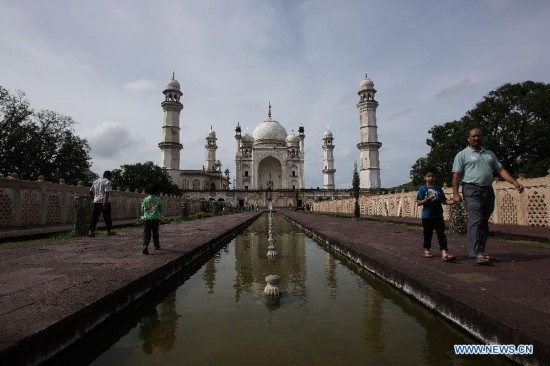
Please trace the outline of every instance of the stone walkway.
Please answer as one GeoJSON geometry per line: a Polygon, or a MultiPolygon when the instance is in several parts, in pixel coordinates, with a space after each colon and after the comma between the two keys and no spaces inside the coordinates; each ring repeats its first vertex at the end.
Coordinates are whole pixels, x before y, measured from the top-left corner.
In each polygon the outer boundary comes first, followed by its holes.
{"type": "MultiPolygon", "coordinates": [[[[162,250],[147,256],[141,254],[141,228],[122,229],[117,236],[81,237],[60,242],[42,241],[16,248],[0,249],[0,365],[38,364],[78,339],[101,322],[130,304],[199,257],[215,250],[220,242],[232,238],[238,229],[246,225],[260,213],[248,212],[162,226],[161,233],[162,250]]],[[[475,266],[472,260],[465,258],[465,236],[449,236],[449,246],[452,253],[459,256],[457,262],[445,263],[438,258],[422,259],[421,233],[413,220],[400,222],[413,226],[383,224],[372,218],[356,221],[282,209],[282,214],[291,219],[320,239],[330,244],[412,296],[481,338],[502,344],[534,344],[535,355],[515,358],[521,363],[542,364],[550,358],[550,249],[504,241],[498,235],[489,239],[488,251],[496,259],[487,266],[475,266]]],[[[511,227],[503,231],[521,236],[523,230],[545,242],[550,233],[550,229],[538,231],[511,227]]]]}

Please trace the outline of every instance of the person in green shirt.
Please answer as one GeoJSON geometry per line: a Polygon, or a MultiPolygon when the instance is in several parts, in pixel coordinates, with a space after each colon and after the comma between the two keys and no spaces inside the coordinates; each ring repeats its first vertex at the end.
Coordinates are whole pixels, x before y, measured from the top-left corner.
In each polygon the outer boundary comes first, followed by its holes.
{"type": "Polygon", "coordinates": [[[148,195],[143,201],[141,207],[141,212],[143,213],[144,225],[144,230],[143,255],[149,255],[148,246],[151,240],[151,234],[152,234],[155,251],[156,250],[160,249],[159,234],[160,219],[162,211],[162,200],[158,195],[158,190],[155,184],[148,186],[146,192],[148,195]]]}

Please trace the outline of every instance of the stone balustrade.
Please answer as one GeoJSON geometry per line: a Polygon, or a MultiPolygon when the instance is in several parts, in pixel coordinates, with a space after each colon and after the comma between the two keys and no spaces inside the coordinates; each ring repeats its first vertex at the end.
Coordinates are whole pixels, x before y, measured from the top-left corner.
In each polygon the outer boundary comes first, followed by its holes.
{"type": "MultiPolygon", "coordinates": [[[[75,212],[84,210],[91,205],[91,200],[87,199],[90,189],[82,184],[75,186],[65,184],[63,180],[58,183],[45,182],[41,176],[37,181],[20,180],[15,173],[7,179],[0,179],[0,228],[12,228],[70,224],[75,224],[75,212]]],[[[136,219],[140,217],[141,202],[147,194],[118,189],[112,192],[112,220],[131,219],[136,219]]],[[[168,217],[180,215],[184,198],[180,196],[171,196],[163,195],[164,210],[163,214],[168,217]]],[[[189,212],[195,212],[194,205],[189,212]]]]}
{"type": "MultiPolygon", "coordinates": [[[[491,218],[491,223],[502,224],[549,227],[550,223],[550,170],[548,176],[528,179],[520,177],[519,181],[524,185],[525,190],[522,194],[518,193],[512,185],[504,181],[494,181],[493,186],[496,197],[495,209],[491,218]]],[[[416,205],[417,192],[399,192],[379,195],[360,194],[360,202],[361,215],[370,215],[402,217],[420,218],[422,208],[416,205]]],[[[313,211],[352,214],[354,210],[354,198],[317,202],[313,203],[313,211]]],[[[449,220],[450,212],[449,206],[444,206],[444,218],[449,220]]],[[[444,187],[443,189],[448,198],[452,198],[452,188],[444,187]]]]}

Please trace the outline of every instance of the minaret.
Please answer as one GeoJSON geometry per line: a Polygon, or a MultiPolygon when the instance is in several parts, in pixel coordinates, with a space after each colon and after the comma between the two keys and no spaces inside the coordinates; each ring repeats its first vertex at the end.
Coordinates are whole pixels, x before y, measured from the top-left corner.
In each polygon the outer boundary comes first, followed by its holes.
{"type": "Polygon", "coordinates": [[[235,164],[236,162],[235,180],[235,184],[234,188],[236,189],[240,189],[241,187],[241,182],[242,166],[241,161],[242,163],[241,141],[242,137],[241,132],[241,127],[238,121],[236,128],[235,129],[236,149],[235,164]]]}
{"type": "Polygon", "coordinates": [[[360,143],[356,145],[360,151],[360,188],[369,189],[381,189],[379,154],[379,150],[382,145],[378,140],[376,116],[376,110],[378,106],[378,102],[374,99],[376,91],[374,88],[374,84],[365,74],[365,79],[361,81],[358,93],[359,97],[359,102],[357,106],[360,116],[360,143]]]}
{"type": "Polygon", "coordinates": [[[180,85],[178,81],[174,79],[174,74],[172,78],[173,79],[169,80],[164,91],[165,99],[161,104],[164,112],[163,121],[163,131],[162,142],[158,144],[161,151],[161,167],[165,169],[171,177],[173,182],[179,185],[180,151],[183,147],[180,141],[180,113],[184,106],[180,102],[180,98],[183,94],[180,89],[180,85]]]}
{"type": "Polygon", "coordinates": [[[206,167],[207,171],[217,171],[216,152],[217,148],[216,141],[217,140],[216,136],[215,131],[213,131],[211,125],[211,129],[208,133],[206,140],[206,146],[205,144],[206,152],[206,167]]]}
{"type": "Polygon", "coordinates": [[[300,140],[300,188],[305,188],[305,151],[304,141],[305,137],[305,130],[303,124],[301,123],[298,129],[299,134],[298,135],[298,136],[300,140]]]}
{"type": "Polygon", "coordinates": [[[335,189],[334,178],[334,174],[336,170],[334,168],[334,161],[333,152],[334,148],[333,141],[333,135],[331,131],[327,128],[324,134],[323,142],[323,155],[324,169],[322,170],[323,174],[323,189],[335,189]]]}

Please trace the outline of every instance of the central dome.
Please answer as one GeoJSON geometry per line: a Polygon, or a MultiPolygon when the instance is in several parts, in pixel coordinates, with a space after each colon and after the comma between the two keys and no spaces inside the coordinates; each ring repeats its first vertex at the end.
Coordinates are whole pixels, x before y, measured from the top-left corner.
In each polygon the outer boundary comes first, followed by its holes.
{"type": "Polygon", "coordinates": [[[285,129],[278,121],[269,120],[261,123],[254,129],[253,133],[254,143],[271,142],[279,142],[284,144],[286,143],[287,133],[285,129]]]}

